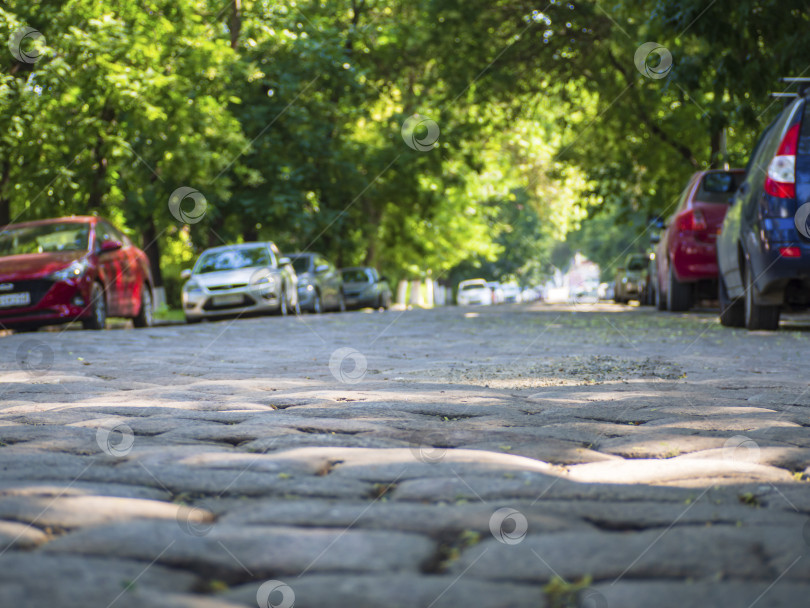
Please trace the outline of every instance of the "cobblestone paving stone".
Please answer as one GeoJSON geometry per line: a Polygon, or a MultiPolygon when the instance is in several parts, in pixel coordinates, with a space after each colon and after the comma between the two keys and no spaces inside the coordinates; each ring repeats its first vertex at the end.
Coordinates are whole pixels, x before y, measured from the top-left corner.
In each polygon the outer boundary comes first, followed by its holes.
{"type": "Polygon", "coordinates": [[[0,336],[0,607],[233,607],[538,608],[759,607],[806,606],[810,595],[810,389],[806,364],[810,319],[791,316],[777,333],[720,329],[713,314],[671,315],[610,305],[532,306],[240,319],[198,325],[98,332],[54,331],[0,336]]]}

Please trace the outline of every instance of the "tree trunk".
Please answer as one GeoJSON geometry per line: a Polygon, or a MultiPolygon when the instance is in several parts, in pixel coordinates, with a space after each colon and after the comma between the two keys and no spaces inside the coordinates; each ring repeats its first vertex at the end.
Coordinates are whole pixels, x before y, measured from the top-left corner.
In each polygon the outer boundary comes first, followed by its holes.
{"type": "Polygon", "coordinates": [[[164,284],[160,264],[160,251],[158,239],[158,234],[154,223],[154,219],[150,216],[146,222],[142,237],[143,241],[143,249],[149,260],[150,267],[155,288],[162,288],[164,284]]]}
{"type": "Polygon", "coordinates": [[[241,30],[242,21],[241,8],[241,0],[231,0],[231,9],[229,17],[229,24],[231,47],[232,49],[236,49],[238,43],[241,30]]]}
{"type": "Polygon", "coordinates": [[[246,242],[251,242],[259,240],[258,235],[258,231],[255,226],[255,224],[243,228],[242,234],[246,242]]]}
{"type": "Polygon", "coordinates": [[[99,136],[93,151],[93,156],[97,163],[94,178],[90,188],[90,193],[88,201],[88,208],[92,210],[96,210],[100,209],[105,193],[105,184],[107,172],[107,160],[103,155],[103,138],[99,136]]]}
{"type": "Polygon", "coordinates": [[[711,134],[711,144],[710,167],[712,169],[719,169],[723,168],[727,159],[726,158],[725,129],[723,128],[717,128],[711,134]]]}
{"type": "Polygon", "coordinates": [[[10,197],[5,194],[7,186],[10,180],[10,172],[11,168],[10,161],[6,160],[2,165],[2,173],[0,173],[0,226],[5,226],[11,222],[11,212],[10,207],[11,201],[10,197]]]}

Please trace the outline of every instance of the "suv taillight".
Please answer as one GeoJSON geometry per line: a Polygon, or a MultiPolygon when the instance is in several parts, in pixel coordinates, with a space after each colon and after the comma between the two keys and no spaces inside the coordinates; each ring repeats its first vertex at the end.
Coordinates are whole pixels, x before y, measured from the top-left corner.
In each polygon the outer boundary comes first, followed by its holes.
{"type": "Polygon", "coordinates": [[[678,215],[675,222],[676,228],[678,232],[697,232],[706,231],[708,227],[703,213],[698,209],[689,209],[678,215]]]}
{"type": "Polygon", "coordinates": [[[780,198],[795,198],[795,178],[796,156],[801,123],[797,123],[789,129],[781,142],[776,154],[768,166],[764,189],[770,195],[780,198]]]}

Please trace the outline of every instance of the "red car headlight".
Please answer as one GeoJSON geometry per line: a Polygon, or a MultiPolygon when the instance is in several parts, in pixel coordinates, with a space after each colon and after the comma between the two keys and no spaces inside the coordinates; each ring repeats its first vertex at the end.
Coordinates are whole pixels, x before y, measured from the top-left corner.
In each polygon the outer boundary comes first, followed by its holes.
{"type": "Polygon", "coordinates": [[[80,278],[82,276],[89,266],[88,262],[85,260],[76,260],[67,267],[63,269],[50,274],[48,278],[55,281],[63,281],[80,278]]]}

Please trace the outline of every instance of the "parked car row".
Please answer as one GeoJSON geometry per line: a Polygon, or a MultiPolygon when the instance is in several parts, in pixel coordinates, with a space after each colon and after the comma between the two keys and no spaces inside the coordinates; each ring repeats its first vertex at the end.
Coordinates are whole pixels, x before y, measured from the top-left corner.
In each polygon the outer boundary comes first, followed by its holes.
{"type": "Polygon", "coordinates": [[[535,289],[522,289],[518,284],[510,282],[502,284],[496,281],[486,281],[482,279],[472,279],[459,282],[456,301],[459,306],[480,305],[494,305],[506,303],[517,303],[534,301],[540,299],[540,295],[535,289]]]}
{"type": "MultiPolygon", "coordinates": [[[[90,216],[75,216],[66,218],[11,224],[0,229],[0,329],[33,330],[42,326],[78,321],[87,329],[104,329],[108,317],[132,318],[135,327],[147,327],[153,324],[154,283],[147,255],[107,220],[90,216]]],[[[301,253],[284,256],[273,242],[254,242],[210,248],[202,253],[192,269],[183,271],[182,306],[186,321],[193,323],[207,318],[254,313],[298,314],[303,310],[318,313],[328,310],[344,311],[348,308],[374,307],[386,309],[390,307],[392,296],[387,280],[373,268],[357,267],[339,270],[323,256],[315,253],[301,253]]]]}
{"type": "Polygon", "coordinates": [[[371,267],[353,267],[340,270],[325,257],[317,253],[296,253],[284,256],[274,242],[252,242],[212,248],[205,251],[191,270],[185,270],[181,276],[187,280],[182,289],[182,306],[187,321],[193,323],[206,318],[257,313],[299,314],[303,311],[319,314],[326,311],[343,312],[350,308],[372,307],[386,309],[391,306],[392,296],[388,280],[371,267]]]}
{"type": "Polygon", "coordinates": [[[807,93],[788,103],[776,120],[762,132],[745,169],[700,171],[694,174],[687,184],[673,213],[658,226],[662,231],[654,253],[631,255],[617,276],[614,299],[621,303],[636,298],[643,304],[655,304],[659,310],[688,311],[698,300],[717,299],[720,304],[720,321],[724,326],[777,330],[782,311],[810,309],[810,240],[806,214],[800,217],[799,209],[810,200],[810,106],[807,93]]]}

